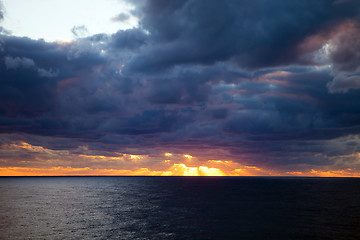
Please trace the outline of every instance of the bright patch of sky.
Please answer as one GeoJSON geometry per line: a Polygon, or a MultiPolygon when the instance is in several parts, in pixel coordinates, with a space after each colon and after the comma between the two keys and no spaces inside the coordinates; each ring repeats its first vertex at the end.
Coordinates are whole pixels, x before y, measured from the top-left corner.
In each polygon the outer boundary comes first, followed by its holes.
{"type": "Polygon", "coordinates": [[[13,36],[25,36],[34,39],[43,39],[47,41],[72,41],[76,36],[80,37],[100,33],[114,33],[119,30],[131,28],[138,25],[136,17],[132,16],[129,12],[134,8],[129,4],[120,0],[1,0],[5,9],[5,16],[2,25],[5,29],[10,31],[13,36]]]}

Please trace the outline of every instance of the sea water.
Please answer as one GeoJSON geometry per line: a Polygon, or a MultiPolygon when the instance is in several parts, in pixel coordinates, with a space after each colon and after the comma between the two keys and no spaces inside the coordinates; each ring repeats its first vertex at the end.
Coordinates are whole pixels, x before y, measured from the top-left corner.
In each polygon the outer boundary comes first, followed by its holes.
{"type": "Polygon", "coordinates": [[[354,178],[290,178],[250,177],[0,177],[0,239],[165,239],[360,239],[360,179],[354,178]]]}

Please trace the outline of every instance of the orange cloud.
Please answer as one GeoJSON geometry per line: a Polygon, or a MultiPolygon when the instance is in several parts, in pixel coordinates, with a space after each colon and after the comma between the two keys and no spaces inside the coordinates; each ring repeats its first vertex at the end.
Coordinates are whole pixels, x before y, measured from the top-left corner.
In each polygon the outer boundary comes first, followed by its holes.
{"type": "Polygon", "coordinates": [[[206,166],[190,167],[181,163],[179,164],[174,164],[169,168],[165,170],[151,170],[145,167],[139,168],[133,170],[119,169],[94,169],[87,167],[82,168],[62,167],[40,168],[12,167],[6,167],[0,168],[0,176],[283,176],[290,176],[317,177],[360,177],[360,173],[348,169],[344,170],[329,171],[313,170],[306,172],[295,171],[293,172],[285,172],[284,174],[269,172],[257,167],[244,166],[241,168],[237,168],[230,171],[229,170],[206,166]]]}
{"type": "Polygon", "coordinates": [[[311,171],[305,172],[295,172],[297,171],[291,172],[287,172],[287,174],[296,176],[313,177],[360,177],[360,172],[357,172],[352,169],[338,170],[327,170],[329,171],[316,170],[312,169],[311,171]]]}
{"type": "Polygon", "coordinates": [[[229,160],[212,160],[204,161],[195,156],[187,154],[161,154],[157,156],[127,154],[115,152],[110,156],[97,155],[90,151],[85,147],[80,149],[83,154],[75,153],[65,150],[53,150],[45,148],[41,146],[35,146],[22,141],[17,143],[7,144],[0,146],[0,150],[8,156],[15,154],[13,158],[4,158],[0,160],[3,167],[0,167],[0,176],[305,176],[328,177],[360,177],[360,173],[356,169],[332,170],[330,168],[325,170],[313,169],[309,171],[301,171],[283,172],[266,169],[256,166],[249,166],[229,160]],[[31,153],[29,159],[23,159],[16,160],[24,153],[31,153]]]}
{"type": "Polygon", "coordinates": [[[82,168],[63,167],[41,168],[34,168],[14,167],[0,168],[0,175],[3,176],[99,176],[103,175],[116,176],[226,176],[220,169],[214,168],[210,168],[206,166],[192,167],[188,167],[184,164],[175,164],[167,170],[150,170],[147,168],[139,168],[135,170],[102,169],[92,169],[88,167],[82,168]]]}
{"type": "Polygon", "coordinates": [[[226,174],[219,169],[217,168],[209,168],[208,166],[190,167],[189,167],[184,164],[175,164],[167,171],[170,172],[172,176],[225,176],[226,174]]]}
{"type": "Polygon", "coordinates": [[[3,176],[160,176],[171,175],[171,172],[161,171],[152,171],[147,168],[141,168],[134,170],[128,170],[106,169],[92,169],[87,167],[83,168],[62,167],[42,168],[33,168],[11,167],[6,168],[0,168],[0,175],[3,176]]]}
{"type": "Polygon", "coordinates": [[[238,163],[226,160],[218,160],[200,161],[197,157],[186,154],[177,154],[165,153],[163,157],[169,157],[173,160],[165,159],[159,162],[157,157],[151,157],[147,155],[139,155],[119,153],[115,152],[111,156],[95,155],[85,147],[80,148],[82,154],[77,154],[64,150],[55,150],[47,149],[41,146],[36,146],[23,142],[0,146],[2,150],[11,153],[31,152],[36,161],[27,160],[21,161],[17,161],[17,165],[10,165],[14,161],[4,159],[3,161],[11,166],[0,168],[0,176],[68,176],[77,175],[81,176],[88,175],[114,175],[123,176],[132,175],[155,176],[246,176],[269,175],[266,171],[254,166],[244,166],[238,163]],[[191,166],[187,165],[191,159],[191,166]],[[185,157],[186,163],[183,162],[185,157]]]}
{"type": "MultiPolygon", "coordinates": [[[[3,176],[88,176],[98,176],[102,175],[117,176],[247,176],[270,175],[260,168],[248,166],[242,166],[242,168],[233,168],[235,167],[239,167],[240,165],[231,161],[209,161],[210,165],[214,165],[214,163],[218,165],[218,167],[210,166],[203,164],[199,166],[188,166],[183,163],[176,163],[164,170],[150,170],[149,168],[143,167],[137,168],[133,170],[127,169],[95,169],[87,167],[82,168],[62,167],[38,168],[14,167],[0,168],[0,175],[3,176]],[[221,165],[225,165],[226,166],[222,168],[221,165]]],[[[165,161],[167,165],[171,162],[165,161]]],[[[99,159],[99,156],[95,157],[99,159]]]]}
{"type": "Polygon", "coordinates": [[[120,161],[130,160],[134,162],[136,162],[147,157],[147,155],[140,155],[126,154],[116,153],[114,154],[119,155],[115,157],[113,156],[94,155],[79,154],[78,157],[86,158],[96,160],[108,161],[111,160],[122,160],[120,161]]]}
{"type": "Polygon", "coordinates": [[[279,173],[275,173],[255,166],[250,166],[242,165],[242,164],[231,161],[214,160],[210,160],[208,161],[209,165],[218,167],[220,169],[224,172],[226,176],[269,176],[280,175],[279,173]]]}
{"type": "Polygon", "coordinates": [[[191,159],[194,157],[188,154],[185,154],[184,157],[190,160],[191,159]]]}

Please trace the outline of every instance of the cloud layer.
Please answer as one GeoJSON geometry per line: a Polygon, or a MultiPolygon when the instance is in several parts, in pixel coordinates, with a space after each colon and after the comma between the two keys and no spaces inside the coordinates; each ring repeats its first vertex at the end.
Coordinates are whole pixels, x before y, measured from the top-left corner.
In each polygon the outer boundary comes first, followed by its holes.
{"type": "MultiPolygon", "coordinates": [[[[154,0],[150,1],[130,1],[135,7],[131,14],[139,18],[139,27],[120,31],[111,35],[101,34],[78,38],[70,43],[50,42],[5,34],[0,35],[0,143],[2,147],[0,154],[0,167],[63,167],[129,170],[144,168],[164,171],[170,166],[162,165],[165,151],[175,153],[172,164],[184,164],[183,154],[189,154],[196,157],[196,162],[186,162],[185,167],[204,166],[211,168],[208,161],[231,161],[238,165],[226,173],[251,166],[267,170],[257,175],[307,172],[311,175],[319,171],[358,171],[360,146],[360,39],[360,3],[356,1],[279,1],[203,1],[199,0],[177,1],[154,0]],[[25,148],[10,151],[9,146],[24,146],[25,143],[51,152],[31,151],[25,148]],[[133,163],[131,158],[123,158],[120,163],[112,158],[122,156],[143,156],[147,161],[133,163]],[[101,163],[94,164],[92,156],[106,156],[101,163]],[[50,164],[44,163],[57,158],[50,164]],[[66,151],[66,158],[61,157],[66,151]]],[[[130,17],[119,12],[116,21],[123,21],[130,17]]],[[[0,4],[0,19],[5,17],[0,4]]]]}

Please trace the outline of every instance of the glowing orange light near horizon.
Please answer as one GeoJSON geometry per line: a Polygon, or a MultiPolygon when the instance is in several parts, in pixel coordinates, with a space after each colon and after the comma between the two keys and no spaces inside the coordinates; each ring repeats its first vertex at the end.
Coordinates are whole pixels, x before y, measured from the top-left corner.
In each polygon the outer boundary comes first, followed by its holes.
{"type": "Polygon", "coordinates": [[[188,154],[185,154],[184,157],[188,159],[192,159],[192,156],[188,154]]]}
{"type": "Polygon", "coordinates": [[[130,155],[130,158],[133,160],[138,160],[142,158],[141,156],[137,155],[130,155]]]}
{"type": "Polygon", "coordinates": [[[199,171],[202,177],[203,176],[225,176],[226,174],[224,172],[217,168],[210,168],[206,166],[201,166],[199,167],[199,171]]]}
{"type": "Polygon", "coordinates": [[[174,164],[169,170],[174,176],[225,176],[226,174],[219,169],[217,168],[210,168],[206,166],[193,167],[189,167],[182,163],[178,164],[174,164]]]}
{"type": "MultiPolygon", "coordinates": [[[[133,169],[95,169],[87,167],[80,168],[66,167],[35,168],[19,167],[10,167],[0,168],[0,176],[256,176],[273,175],[271,174],[254,174],[254,172],[249,172],[248,168],[240,169],[236,169],[230,172],[223,169],[205,166],[193,166],[189,167],[182,163],[171,165],[168,169],[162,170],[152,170],[145,167],[133,169]]],[[[274,175],[279,176],[283,175],[286,176],[293,175],[291,176],[318,177],[360,177],[360,172],[348,172],[343,170],[333,171],[322,171],[313,170],[306,172],[288,172],[285,174],[274,175]]]]}
{"type": "MultiPolygon", "coordinates": [[[[338,177],[360,177],[360,173],[357,168],[331,169],[332,168],[320,169],[313,169],[305,171],[296,171],[284,172],[263,168],[260,166],[250,166],[231,160],[206,160],[186,154],[174,154],[166,152],[162,155],[167,157],[160,158],[162,162],[154,161],[151,155],[139,155],[116,152],[109,156],[97,155],[92,155],[86,146],[81,147],[82,154],[76,153],[66,150],[54,150],[24,142],[17,142],[13,143],[0,145],[0,151],[9,155],[15,152],[24,153],[30,153],[36,156],[39,162],[42,161],[42,167],[31,167],[28,160],[16,161],[21,164],[26,163],[29,167],[18,167],[12,166],[0,167],[0,176],[105,176],[109,175],[114,176],[271,176],[338,177]],[[76,167],[72,167],[71,164],[74,159],[78,159],[76,167]]],[[[360,158],[360,153],[353,153],[347,157],[360,158]]],[[[1,162],[12,164],[10,159],[0,159],[1,162]]]]}

